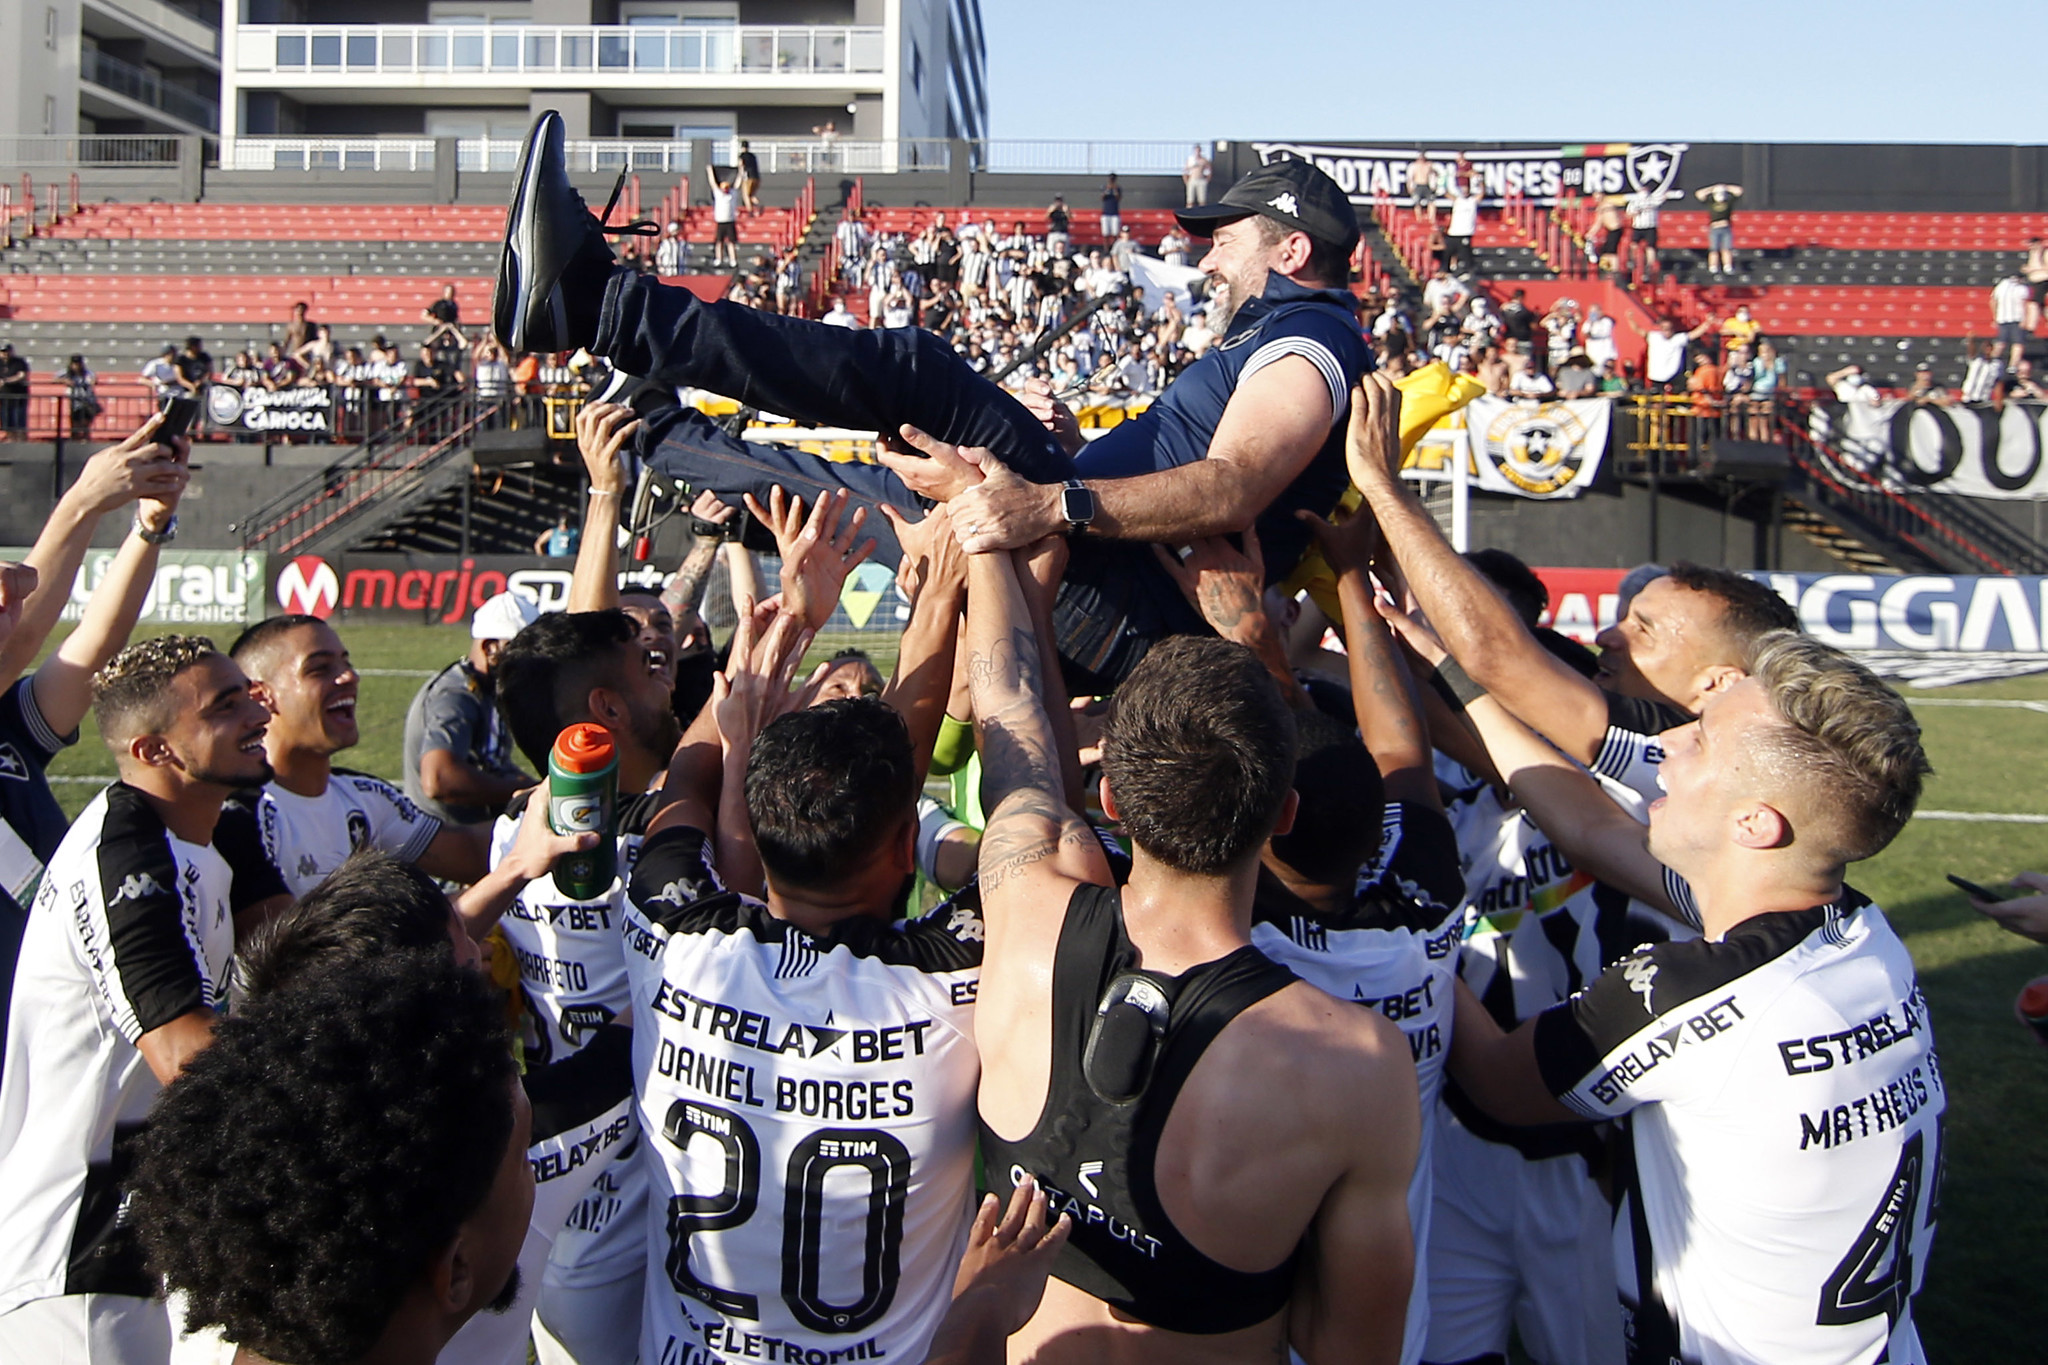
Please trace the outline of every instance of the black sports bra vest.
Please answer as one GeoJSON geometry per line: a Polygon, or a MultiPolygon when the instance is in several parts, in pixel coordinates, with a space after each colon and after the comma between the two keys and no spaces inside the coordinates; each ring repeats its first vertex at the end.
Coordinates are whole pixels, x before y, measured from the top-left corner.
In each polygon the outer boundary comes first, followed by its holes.
{"type": "Polygon", "coordinates": [[[1289,1301],[1299,1250],[1267,1273],[1245,1273],[1220,1265],[1193,1247],[1172,1224],[1160,1204],[1153,1178],[1160,1135],[1180,1089],[1211,1042],[1241,1012],[1294,981],[1294,974],[1249,946],[1174,978],[1135,968],[1139,955],[1125,933],[1117,888],[1088,885],[1074,890],[1057,947],[1052,980],[1052,1069],[1044,1107],[1033,1131],[1019,1142],[1006,1141],[982,1125],[982,1153],[991,1184],[1000,1190],[1029,1172],[1048,1190],[1050,1216],[1071,1212],[1075,1228],[1053,1269],[1057,1277],[1147,1325],[1190,1334],[1217,1334],[1254,1326],[1277,1314],[1289,1301]],[[1168,1022],[1157,1049],[1149,1083],[1135,1099],[1115,1104],[1098,1095],[1084,1075],[1083,1060],[1098,1005],[1113,980],[1124,974],[1142,975],[1169,1001],[1168,1022]]]}

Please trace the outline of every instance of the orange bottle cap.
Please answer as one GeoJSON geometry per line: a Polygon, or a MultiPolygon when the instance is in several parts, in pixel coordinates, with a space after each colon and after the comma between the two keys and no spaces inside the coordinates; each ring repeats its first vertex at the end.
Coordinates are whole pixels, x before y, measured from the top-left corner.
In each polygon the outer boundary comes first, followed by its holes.
{"type": "Polygon", "coordinates": [[[2019,1005],[2022,1012],[2033,1018],[2048,1018],[2048,978],[2037,978],[2026,985],[2020,994],[2019,1005]]]}
{"type": "Polygon", "coordinates": [[[608,730],[602,725],[585,722],[569,726],[560,733],[553,750],[553,758],[566,772],[589,773],[601,771],[614,760],[614,744],[608,730]]]}

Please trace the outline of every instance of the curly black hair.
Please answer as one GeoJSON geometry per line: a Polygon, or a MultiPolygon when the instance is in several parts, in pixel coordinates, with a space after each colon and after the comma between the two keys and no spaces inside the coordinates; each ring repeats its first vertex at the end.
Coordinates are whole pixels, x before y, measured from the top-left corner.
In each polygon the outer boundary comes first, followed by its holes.
{"type": "Polygon", "coordinates": [[[500,999],[479,974],[456,966],[445,952],[411,950],[322,970],[223,1019],[212,1042],[159,1097],[138,1147],[132,1188],[134,1225],[153,1272],[187,1297],[186,1331],[216,1325],[236,1344],[292,1365],[345,1365],[371,1349],[414,1282],[484,1202],[513,1133],[515,1069],[500,999]]]}
{"type": "Polygon", "coordinates": [[[271,994],[316,970],[404,949],[445,949],[449,942],[450,907],[448,897],[425,872],[378,849],[357,850],[305,896],[256,930],[239,952],[242,998],[271,994]]]}

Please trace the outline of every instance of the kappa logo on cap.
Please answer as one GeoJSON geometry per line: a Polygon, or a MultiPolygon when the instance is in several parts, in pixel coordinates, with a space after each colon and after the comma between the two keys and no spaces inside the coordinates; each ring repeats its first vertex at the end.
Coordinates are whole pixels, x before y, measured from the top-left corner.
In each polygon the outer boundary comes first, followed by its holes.
{"type": "Polygon", "coordinates": [[[1268,206],[1277,208],[1282,212],[1291,216],[1300,216],[1296,198],[1291,192],[1284,192],[1267,201],[1268,206]]]}

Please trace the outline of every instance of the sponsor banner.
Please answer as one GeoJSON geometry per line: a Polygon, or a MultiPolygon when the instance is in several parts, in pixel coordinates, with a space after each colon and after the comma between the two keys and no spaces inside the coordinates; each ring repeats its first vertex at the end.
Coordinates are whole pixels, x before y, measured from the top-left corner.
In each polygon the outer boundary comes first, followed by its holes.
{"type": "Polygon", "coordinates": [[[240,431],[332,434],[334,421],[334,391],[325,387],[303,387],[271,391],[218,384],[209,386],[205,400],[205,415],[214,428],[240,431]]]}
{"type": "MultiPolygon", "coordinates": [[[[1435,147],[1425,153],[1431,165],[1429,198],[1450,198],[1451,182],[1461,161],[1479,179],[1484,203],[1498,204],[1516,195],[1542,205],[1589,195],[1647,195],[1658,201],[1680,198],[1677,178],[1688,144],[1660,142],[1562,145],[1554,148],[1461,150],[1435,147]]],[[[1417,202],[1417,186],[1410,181],[1410,169],[1419,154],[1413,149],[1384,149],[1361,144],[1284,142],[1253,142],[1262,164],[1287,159],[1307,159],[1330,176],[1356,204],[1368,204],[1382,197],[1404,207],[1417,202]]]]}
{"type": "Polygon", "coordinates": [[[1811,436],[1858,469],[1878,473],[1899,490],[1925,490],[1994,499],[2048,500],[2048,472],[2043,459],[2043,423],[2048,420],[2048,406],[2008,402],[2001,410],[1986,406],[1939,407],[1892,400],[1875,404],[1833,402],[1814,405],[1808,424],[1811,436]]]}
{"type": "MultiPolygon", "coordinates": [[[[267,554],[253,552],[165,548],[160,553],[154,582],[144,602],[141,622],[185,626],[242,625],[265,617],[264,589],[267,554]]],[[[60,619],[71,622],[79,621],[89,600],[114,563],[118,548],[91,548],[86,553],[74,580],[60,619]]],[[[29,552],[22,548],[0,548],[0,558],[18,562],[29,552]]]]}
{"type": "Polygon", "coordinates": [[[1465,459],[1469,479],[1483,491],[1544,500],[1578,497],[1597,479],[1608,440],[1614,401],[1606,398],[1572,399],[1536,403],[1514,402],[1482,394],[1463,409],[1449,414],[1422,436],[1403,464],[1423,480],[1450,480],[1455,460],[1465,459]]]}
{"type": "MultiPolygon", "coordinates": [[[[516,591],[532,597],[544,612],[567,608],[574,560],[514,555],[453,556],[365,553],[328,556],[273,557],[267,591],[268,614],[305,614],[344,621],[409,621],[424,624],[459,625],[467,622],[476,607],[502,591],[516,591]]],[[[842,588],[839,607],[825,630],[899,632],[908,613],[893,572],[872,562],[859,565],[842,588]]],[[[673,571],[642,563],[619,572],[619,589],[660,594],[674,577],[673,571]]],[[[763,583],[779,583],[779,559],[760,555],[763,583]]]]}
{"type": "MultiPolygon", "coordinates": [[[[2048,629],[2048,578],[1950,575],[1801,574],[1750,570],[1746,575],[1768,585],[1796,608],[1803,629],[1824,644],[1861,654],[2002,655],[2042,653],[2048,629]]],[[[1623,569],[1537,568],[1550,593],[1550,608],[1543,622],[1579,641],[1590,645],[1599,631],[1614,624],[1623,569]]]]}

